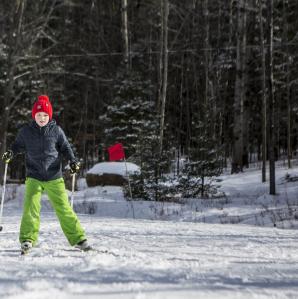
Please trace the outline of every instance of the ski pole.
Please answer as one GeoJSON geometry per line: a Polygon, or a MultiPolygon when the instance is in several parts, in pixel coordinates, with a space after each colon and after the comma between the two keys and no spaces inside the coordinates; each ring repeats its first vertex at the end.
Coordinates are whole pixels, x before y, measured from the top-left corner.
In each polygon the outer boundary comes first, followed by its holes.
{"type": "Polygon", "coordinates": [[[75,174],[76,176],[75,172],[72,176],[72,186],[71,201],[71,207],[73,208],[74,195],[75,183],[75,174]]]}
{"type": "Polygon", "coordinates": [[[0,218],[0,231],[4,230],[3,229],[3,226],[1,225],[2,221],[3,210],[4,202],[6,187],[6,182],[7,172],[8,164],[9,163],[5,162],[5,166],[3,182],[2,195],[1,201],[0,218]]]}

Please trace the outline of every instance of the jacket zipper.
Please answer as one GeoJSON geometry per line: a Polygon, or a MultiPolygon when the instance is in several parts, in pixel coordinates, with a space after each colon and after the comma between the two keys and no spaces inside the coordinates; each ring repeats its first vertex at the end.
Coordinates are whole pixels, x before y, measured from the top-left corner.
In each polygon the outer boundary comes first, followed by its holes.
{"type": "Polygon", "coordinates": [[[40,140],[41,148],[42,158],[40,162],[41,162],[42,170],[42,176],[45,181],[46,178],[46,173],[44,165],[45,165],[43,158],[44,154],[44,140],[42,132],[42,127],[38,128],[40,129],[40,140]]]}

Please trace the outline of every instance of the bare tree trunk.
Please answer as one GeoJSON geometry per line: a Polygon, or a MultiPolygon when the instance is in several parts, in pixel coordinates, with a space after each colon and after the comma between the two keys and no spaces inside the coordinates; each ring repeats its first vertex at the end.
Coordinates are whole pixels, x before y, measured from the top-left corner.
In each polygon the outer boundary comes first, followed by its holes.
{"type": "MultiPolygon", "coordinates": [[[[97,129],[97,108],[96,110],[97,105],[96,100],[93,100],[93,111],[92,116],[93,134],[92,151],[92,165],[93,165],[98,162],[98,148],[96,143],[97,129]]],[[[98,97],[100,96],[99,92],[97,92],[98,97]]],[[[97,89],[98,91],[98,88],[97,89]]]]}
{"type": "Polygon", "coordinates": [[[191,123],[192,119],[191,115],[192,113],[192,107],[189,92],[189,79],[187,78],[187,74],[185,74],[185,80],[186,98],[186,139],[186,152],[189,156],[190,152],[191,142],[192,131],[192,127],[191,123]]]}
{"type": "MultiPolygon", "coordinates": [[[[203,3],[204,27],[205,27],[204,48],[205,49],[204,54],[205,81],[205,87],[204,106],[205,112],[204,110],[201,116],[205,125],[204,131],[205,129],[204,135],[209,136],[215,138],[215,131],[216,123],[215,119],[216,111],[216,102],[214,101],[215,95],[215,87],[213,83],[213,75],[210,76],[211,62],[211,52],[209,51],[210,45],[210,32],[209,9],[209,0],[204,0],[203,3]],[[208,124],[207,117],[212,125],[206,125],[208,124]]],[[[204,146],[204,144],[201,145],[204,146]]]]}
{"type": "Polygon", "coordinates": [[[179,107],[179,120],[177,142],[178,147],[177,149],[178,153],[177,166],[177,176],[179,176],[180,172],[180,163],[181,149],[182,139],[181,141],[181,136],[183,121],[183,92],[184,84],[183,86],[184,78],[184,55],[182,55],[181,62],[181,72],[180,87],[179,98],[180,96],[179,107]]]}
{"type": "Polygon", "coordinates": [[[85,84],[86,88],[84,96],[84,115],[83,119],[84,119],[83,138],[82,143],[83,141],[83,160],[84,162],[83,167],[86,169],[88,169],[88,152],[87,143],[88,137],[87,139],[88,127],[88,122],[89,124],[88,117],[88,104],[89,90],[89,86],[85,84]]]}
{"type": "Polygon", "coordinates": [[[150,24],[150,31],[149,35],[148,48],[149,51],[148,52],[149,59],[148,66],[149,74],[152,75],[153,66],[152,59],[152,24],[150,24]]]}
{"type": "Polygon", "coordinates": [[[269,37],[268,39],[269,43],[268,60],[268,70],[269,74],[268,78],[269,78],[268,82],[269,102],[269,125],[268,123],[269,131],[269,138],[268,142],[269,150],[269,168],[270,184],[270,188],[269,192],[272,196],[276,194],[275,176],[275,104],[274,89],[273,66],[273,0],[268,0],[268,33],[269,37]]]}
{"type": "MultiPolygon", "coordinates": [[[[223,96],[224,102],[222,107],[223,115],[223,125],[224,129],[223,130],[225,147],[224,150],[224,160],[225,168],[227,165],[227,159],[231,154],[232,150],[232,144],[231,135],[230,137],[227,121],[227,117],[226,117],[228,109],[229,94],[228,92],[229,88],[229,81],[227,78],[226,80],[223,85],[224,85],[223,96]]],[[[234,29],[233,22],[233,0],[229,0],[229,31],[228,46],[232,48],[233,27],[234,29]]],[[[232,60],[232,56],[230,51],[227,54],[228,59],[232,60]]],[[[220,39],[220,37],[217,38],[220,39]]]]}
{"type": "Polygon", "coordinates": [[[242,70],[241,91],[241,104],[242,126],[242,167],[244,166],[249,167],[248,156],[249,147],[248,144],[248,123],[249,117],[247,109],[245,109],[246,98],[247,84],[248,79],[247,78],[247,55],[248,57],[247,48],[247,8],[250,0],[244,0],[243,13],[243,31],[241,49],[242,70]]]}
{"type": "Polygon", "coordinates": [[[290,63],[290,57],[288,43],[288,30],[289,32],[288,23],[288,18],[287,20],[288,12],[288,2],[284,0],[283,5],[283,14],[284,28],[284,32],[283,37],[286,50],[286,65],[285,63],[286,69],[285,68],[286,78],[286,89],[287,111],[287,156],[288,168],[291,168],[292,151],[291,146],[292,148],[291,139],[291,129],[292,109],[290,97],[290,73],[289,69],[290,63]]]}
{"type": "Polygon", "coordinates": [[[128,26],[127,7],[127,0],[122,0],[122,32],[124,44],[124,61],[127,71],[130,67],[130,63],[129,50],[129,45],[128,30],[128,26]]]}
{"type": "Polygon", "coordinates": [[[243,170],[243,161],[244,139],[243,141],[244,133],[244,99],[245,95],[244,86],[244,77],[246,58],[246,30],[245,26],[246,22],[246,11],[245,6],[246,0],[238,0],[237,25],[237,30],[236,34],[237,38],[237,42],[236,73],[235,90],[234,103],[234,124],[233,133],[234,139],[233,144],[232,167],[231,172],[236,173],[243,170]]]}
{"type": "Polygon", "coordinates": [[[289,52],[287,55],[288,62],[287,60],[287,96],[286,94],[287,100],[287,152],[288,168],[290,168],[292,167],[291,163],[292,155],[292,151],[291,134],[292,120],[291,122],[292,116],[292,108],[290,96],[290,85],[289,80],[290,82],[289,75],[289,52]]]}
{"type": "Polygon", "coordinates": [[[234,0],[230,0],[229,3],[229,46],[233,45],[232,44],[233,27],[233,4],[234,0]]]}
{"type": "Polygon", "coordinates": [[[163,46],[163,73],[162,88],[161,101],[160,122],[160,156],[164,148],[163,147],[164,130],[165,114],[165,109],[166,99],[167,87],[168,65],[168,25],[169,5],[168,0],[160,0],[163,1],[163,9],[164,15],[162,16],[164,25],[163,28],[164,32],[163,37],[164,35],[163,46]]]}
{"type": "Polygon", "coordinates": [[[260,34],[260,42],[261,52],[262,74],[262,182],[266,182],[266,171],[267,149],[267,106],[266,85],[266,61],[265,50],[264,43],[265,45],[264,32],[263,20],[262,7],[262,0],[259,0],[259,12],[260,34]]]}
{"type": "Polygon", "coordinates": [[[209,69],[210,53],[208,49],[209,49],[209,27],[208,12],[209,14],[208,7],[208,0],[204,0],[203,3],[203,10],[205,26],[205,32],[204,47],[205,49],[204,54],[205,74],[205,91],[204,104],[206,110],[207,108],[209,97],[209,69]]]}
{"type": "Polygon", "coordinates": [[[161,113],[161,98],[162,90],[163,82],[162,84],[163,76],[162,78],[163,70],[163,62],[164,42],[164,1],[162,0],[160,0],[160,13],[161,19],[160,38],[159,42],[160,42],[159,60],[158,69],[157,80],[158,80],[157,84],[158,88],[157,93],[157,104],[156,109],[158,114],[160,115],[161,113]]]}

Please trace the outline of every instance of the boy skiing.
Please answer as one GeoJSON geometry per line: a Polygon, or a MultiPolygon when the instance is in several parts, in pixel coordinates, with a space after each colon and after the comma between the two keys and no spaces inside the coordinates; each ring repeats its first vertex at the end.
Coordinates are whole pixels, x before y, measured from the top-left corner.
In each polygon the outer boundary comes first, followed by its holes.
{"type": "Polygon", "coordinates": [[[26,253],[37,243],[40,223],[40,210],[41,208],[40,199],[44,190],[46,192],[59,220],[62,229],[70,245],[85,251],[91,249],[87,242],[85,233],[75,213],[69,203],[62,174],[61,163],[62,155],[66,157],[70,162],[71,173],[74,174],[78,172],[80,168],[80,164],[76,159],[63,131],[52,118],[52,106],[47,96],[41,95],[34,104],[32,110],[32,115],[33,121],[27,124],[20,129],[14,142],[9,150],[3,154],[2,158],[5,163],[9,163],[12,158],[19,153],[25,152],[26,164],[26,187],[22,220],[21,222],[19,240],[21,244],[22,254],[26,253]]]}

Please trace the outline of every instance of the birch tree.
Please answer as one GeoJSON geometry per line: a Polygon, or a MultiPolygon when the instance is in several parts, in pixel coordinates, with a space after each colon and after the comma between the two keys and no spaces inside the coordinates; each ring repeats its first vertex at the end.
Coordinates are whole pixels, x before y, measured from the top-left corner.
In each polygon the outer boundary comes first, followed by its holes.
{"type": "Polygon", "coordinates": [[[269,48],[267,58],[268,82],[268,89],[269,111],[269,117],[268,121],[269,137],[268,141],[269,153],[269,168],[270,184],[270,188],[269,192],[272,196],[276,194],[275,178],[275,152],[276,148],[275,139],[275,104],[274,87],[273,64],[273,5],[273,0],[268,0],[268,38],[269,48]]]}
{"type": "Polygon", "coordinates": [[[130,67],[129,48],[129,44],[128,27],[128,23],[127,4],[127,0],[122,0],[122,31],[124,47],[124,61],[127,71],[130,67]]]}
{"type": "Polygon", "coordinates": [[[266,182],[266,170],[267,150],[267,107],[266,84],[266,57],[265,48],[264,44],[265,44],[264,30],[263,21],[263,17],[262,0],[258,0],[259,15],[260,37],[261,60],[261,69],[262,73],[261,77],[262,85],[262,182],[266,182]]]}
{"type": "Polygon", "coordinates": [[[289,36],[288,13],[288,1],[286,0],[287,1],[283,1],[283,41],[285,45],[285,51],[286,56],[285,61],[286,87],[286,91],[287,113],[287,156],[288,168],[291,168],[292,148],[291,136],[292,132],[292,108],[290,94],[290,55],[288,43],[289,43],[289,36]]]}
{"type": "Polygon", "coordinates": [[[161,5],[163,14],[162,15],[162,27],[161,29],[163,33],[162,52],[163,61],[162,68],[162,83],[161,100],[160,105],[161,103],[160,112],[160,137],[159,135],[160,140],[159,151],[161,156],[163,149],[164,134],[165,126],[164,128],[165,120],[165,114],[166,98],[167,92],[168,70],[168,24],[169,8],[169,4],[168,0],[161,0],[161,5]]]}

